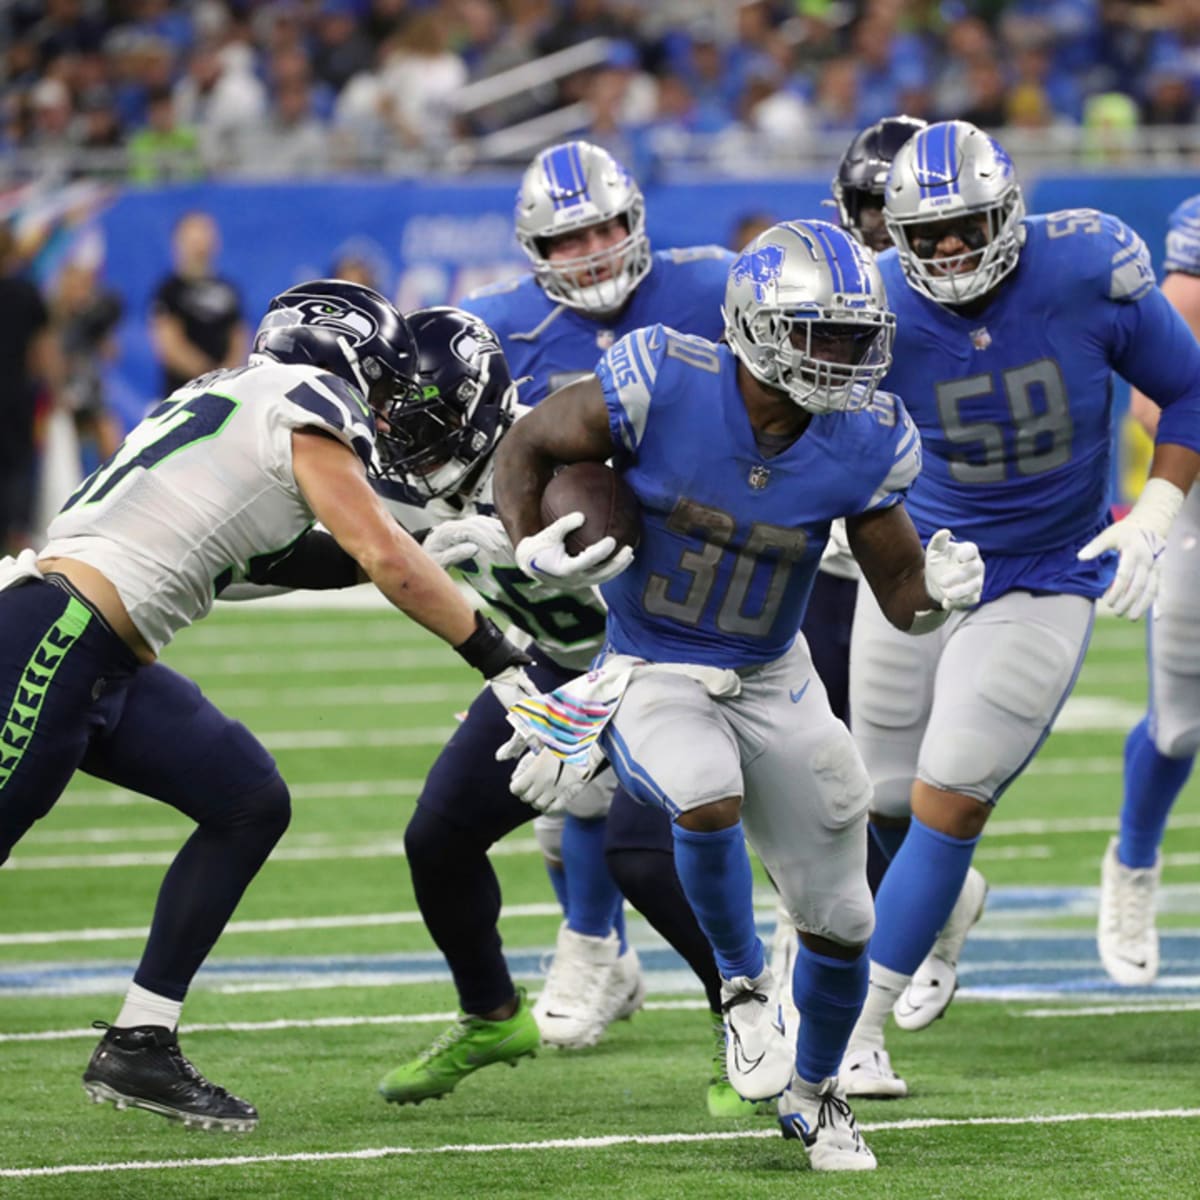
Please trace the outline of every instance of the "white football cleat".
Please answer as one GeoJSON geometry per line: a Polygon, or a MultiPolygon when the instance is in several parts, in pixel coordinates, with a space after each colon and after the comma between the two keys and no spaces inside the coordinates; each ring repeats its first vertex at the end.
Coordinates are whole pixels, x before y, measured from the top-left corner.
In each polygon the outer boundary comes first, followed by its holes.
{"type": "Polygon", "coordinates": [[[892,1069],[888,1052],[884,1048],[874,1049],[848,1050],[843,1058],[839,1078],[840,1087],[844,1095],[880,1099],[893,1099],[906,1097],[908,1093],[907,1083],[892,1069]]]}
{"type": "Polygon", "coordinates": [[[628,1019],[644,1006],[647,990],[636,951],[631,944],[624,954],[619,955],[611,973],[608,991],[605,1000],[610,1013],[608,1022],[628,1019]]]}
{"type": "Polygon", "coordinates": [[[571,1049],[587,1048],[596,1044],[615,1015],[617,1004],[613,997],[619,952],[619,940],[614,932],[603,938],[575,933],[564,921],[560,927],[555,952],[544,987],[533,1008],[533,1013],[543,1041],[547,1044],[571,1049]]]}
{"type": "Polygon", "coordinates": [[[754,980],[742,975],[731,980],[722,979],[721,993],[726,1035],[726,1062],[729,1081],[740,1096],[748,1100],[765,1100],[779,1095],[787,1086],[793,1071],[793,1048],[786,1036],[777,1000],[775,984],[770,968],[766,968],[754,980]]]}
{"type": "Polygon", "coordinates": [[[863,1139],[851,1110],[840,1088],[836,1077],[830,1077],[818,1084],[812,1084],[794,1075],[778,1101],[778,1118],[784,1137],[803,1141],[813,1170],[874,1170],[877,1165],[875,1157],[863,1139]]]}
{"type": "Polygon", "coordinates": [[[929,954],[918,968],[909,984],[895,1002],[893,1013],[898,1027],[910,1031],[922,1030],[944,1014],[958,987],[957,965],[963,946],[971,928],[978,922],[984,910],[988,888],[986,880],[979,871],[970,867],[953,910],[929,954]]]}
{"type": "Polygon", "coordinates": [[[1107,973],[1118,984],[1133,986],[1152,984],[1158,974],[1160,957],[1158,935],[1155,924],[1155,900],[1161,873],[1161,854],[1157,855],[1154,866],[1146,868],[1130,868],[1121,863],[1117,855],[1118,837],[1112,837],[1102,862],[1098,928],[1098,945],[1100,957],[1107,973]]]}

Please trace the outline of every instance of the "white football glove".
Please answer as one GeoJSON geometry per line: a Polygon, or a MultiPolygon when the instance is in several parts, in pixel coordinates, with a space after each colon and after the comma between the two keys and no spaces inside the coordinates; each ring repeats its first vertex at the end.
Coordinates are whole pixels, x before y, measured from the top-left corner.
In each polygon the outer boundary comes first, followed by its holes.
{"type": "Polygon", "coordinates": [[[953,540],[949,529],[940,529],[933,536],[926,547],[924,561],[924,579],[926,590],[933,601],[943,611],[968,609],[979,603],[984,585],[985,565],[975,544],[968,541],[960,542],[953,540]]]}
{"type": "Polygon", "coordinates": [[[570,554],[564,545],[567,535],[584,524],[586,518],[580,511],[564,515],[537,533],[522,539],[515,549],[516,563],[529,578],[552,584],[565,590],[581,590],[607,582],[623,571],[633,558],[633,548],[626,546],[614,552],[616,541],[609,535],[576,555],[570,554]]]}
{"type": "MultiPolygon", "coordinates": [[[[541,691],[521,666],[509,666],[491,678],[487,682],[496,698],[506,711],[523,699],[541,696],[541,691]]],[[[501,749],[509,747],[514,739],[510,739],[501,749]]],[[[504,757],[512,757],[516,755],[509,754],[504,757]]],[[[501,757],[498,751],[497,758],[501,757]]]]}
{"type": "Polygon", "coordinates": [[[431,530],[422,543],[424,549],[442,569],[456,566],[470,559],[481,558],[487,565],[501,565],[514,562],[513,551],[507,533],[497,517],[477,514],[442,523],[431,530]]]}
{"type": "Polygon", "coordinates": [[[1151,478],[1144,487],[1140,497],[1125,518],[1109,526],[1085,545],[1077,554],[1079,560],[1088,561],[1113,550],[1119,554],[1116,573],[1103,599],[1117,615],[1136,621],[1149,609],[1157,593],[1161,571],[1161,561],[1170,528],[1183,502],[1185,493],[1165,479],[1151,478]]]}
{"type": "Polygon", "coordinates": [[[521,755],[510,781],[510,790],[514,796],[543,813],[556,812],[564,809],[569,800],[584,788],[604,761],[604,754],[596,747],[592,747],[586,767],[579,767],[567,763],[544,747],[536,745],[525,752],[523,742],[517,737],[509,740],[496,754],[498,762],[521,755]]]}

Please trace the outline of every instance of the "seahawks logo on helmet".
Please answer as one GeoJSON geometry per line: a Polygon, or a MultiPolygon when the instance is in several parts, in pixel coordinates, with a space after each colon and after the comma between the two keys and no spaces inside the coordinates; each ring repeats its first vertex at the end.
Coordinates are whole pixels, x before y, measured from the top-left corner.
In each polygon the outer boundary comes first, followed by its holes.
{"type": "Polygon", "coordinates": [[[348,336],[354,344],[359,344],[378,334],[378,325],[370,313],[362,309],[339,303],[326,297],[311,296],[307,297],[290,292],[287,296],[288,307],[269,314],[273,318],[286,317],[286,320],[273,319],[272,324],[314,325],[331,328],[348,336]]]}
{"type": "Polygon", "coordinates": [[[732,268],[733,281],[739,283],[747,279],[752,282],[755,299],[761,303],[765,298],[767,286],[780,278],[784,260],[784,249],[771,243],[758,249],[744,253],[737,259],[732,268]]]}

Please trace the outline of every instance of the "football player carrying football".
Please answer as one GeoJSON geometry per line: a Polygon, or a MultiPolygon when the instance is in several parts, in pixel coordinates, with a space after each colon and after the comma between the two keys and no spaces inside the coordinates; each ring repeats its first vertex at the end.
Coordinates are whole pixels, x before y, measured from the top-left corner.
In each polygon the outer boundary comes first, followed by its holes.
{"type": "MultiPolygon", "coordinates": [[[[922,633],[979,598],[984,568],[974,547],[941,531],[924,553],[901,500],[920,467],[920,439],[898,398],[875,390],[890,364],[894,323],[872,255],[831,223],[798,221],[774,227],[750,243],[730,269],[723,309],[727,346],[657,325],[624,337],[603,357],[594,375],[555,394],[514,427],[498,451],[494,499],[521,558],[523,539],[539,537],[541,493],[558,462],[612,460],[642,506],[643,535],[628,568],[601,587],[609,609],[606,656],[593,674],[621,679],[601,741],[625,789],[671,814],[676,871],[721,968],[729,1079],[747,1099],[781,1096],[778,1112],[785,1135],[802,1138],[815,1169],[870,1170],[876,1164],[838,1087],[838,1066],[868,985],[865,947],[875,919],[865,871],[869,781],[848,730],[834,715],[798,628],[833,518],[846,517],[849,541],[879,602],[900,629],[922,633]],[[792,989],[801,1020],[794,1048],[777,1019],[770,973],[755,928],[746,838],[757,851],[802,932],[792,989]]],[[[536,761],[555,753],[550,742],[526,756],[536,761]]]]}
{"type": "Polygon", "coordinates": [[[994,138],[959,120],[922,129],[898,151],[888,176],[884,214],[896,246],[878,260],[898,324],[894,360],[884,384],[903,396],[925,442],[925,464],[907,506],[923,540],[946,524],[978,544],[989,565],[981,606],[953,617],[928,639],[896,635],[866,588],[860,590],[851,657],[851,722],[875,790],[875,812],[912,821],[877,894],[878,925],[871,945],[870,991],[842,1068],[848,1095],[903,1096],[907,1085],[892,1069],[883,1039],[889,1011],[916,1028],[944,1009],[956,983],[952,963],[939,987],[905,991],[962,892],[977,840],[997,800],[1041,746],[1078,673],[1100,596],[1120,615],[1137,619],[1153,601],[1166,537],[1200,463],[1200,346],[1157,287],[1142,239],[1114,216],[1084,208],[1028,217],[1012,162],[994,138]],[[1128,516],[1114,524],[1107,510],[1112,432],[1111,375],[1115,370],[1162,405],[1150,481],[1128,516]]]}

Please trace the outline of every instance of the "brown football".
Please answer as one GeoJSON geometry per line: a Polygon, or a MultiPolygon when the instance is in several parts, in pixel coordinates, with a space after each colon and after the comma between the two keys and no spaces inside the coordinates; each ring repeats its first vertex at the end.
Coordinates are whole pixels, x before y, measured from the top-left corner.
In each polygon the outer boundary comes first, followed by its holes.
{"type": "Polygon", "coordinates": [[[566,536],[565,545],[569,553],[578,554],[606,536],[613,536],[618,547],[637,545],[641,530],[641,514],[636,495],[617,473],[605,464],[597,462],[579,462],[562,467],[550,480],[543,493],[541,501],[541,516],[545,526],[571,512],[580,511],[586,516],[584,524],[566,536]]]}

